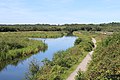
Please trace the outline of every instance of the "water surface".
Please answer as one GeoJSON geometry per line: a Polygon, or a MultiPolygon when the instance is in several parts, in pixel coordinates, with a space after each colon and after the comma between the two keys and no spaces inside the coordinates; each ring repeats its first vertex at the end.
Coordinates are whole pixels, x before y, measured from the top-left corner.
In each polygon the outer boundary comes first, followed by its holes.
{"type": "Polygon", "coordinates": [[[28,71],[29,63],[34,59],[38,60],[36,61],[41,61],[46,58],[49,58],[47,59],[52,60],[54,53],[61,50],[65,50],[73,46],[74,46],[74,41],[75,41],[77,37],[71,36],[65,36],[61,38],[49,38],[45,39],[41,38],[33,38],[36,40],[42,40],[44,43],[44,40],[47,45],[48,45],[48,49],[44,52],[38,52],[38,53],[33,55],[26,58],[25,58],[11,62],[6,62],[8,63],[3,64],[0,64],[0,66],[2,65],[2,68],[0,70],[1,70],[0,73],[0,80],[23,80],[25,76],[25,73],[28,71]]]}

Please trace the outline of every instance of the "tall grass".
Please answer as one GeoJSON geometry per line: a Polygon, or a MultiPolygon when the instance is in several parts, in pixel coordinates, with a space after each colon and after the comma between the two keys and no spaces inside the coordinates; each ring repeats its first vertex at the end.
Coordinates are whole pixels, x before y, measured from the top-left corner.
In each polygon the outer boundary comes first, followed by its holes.
{"type": "MultiPolygon", "coordinates": [[[[81,35],[83,36],[81,37],[79,36],[81,39],[82,37],[82,42],[81,40],[79,43],[75,44],[75,46],[66,50],[67,51],[58,51],[58,52],[54,54],[52,61],[48,60],[49,59],[45,59],[42,61],[44,64],[44,66],[40,67],[38,71],[37,69],[37,72],[32,75],[31,72],[32,74],[34,70],[32,70],[31,69],[30,67],[29,74],[30,72],[30,74],[27,75],[27,80],[49,80],[47,79],[52,80],[65,80],[70,74],[77,66],[75,65],[78,65],[86,55],[89,51],[87,49],[88,47],[91,51],[93,47],[92,44],[91,39],[86,36],[87,37],[83,37],[85,35],[81,35]],[[90,41],[91,43],[89,43],[90,41]]],[[[35,67],[37,66],[31,66],[31,65],[29,66],[33,69],[36,69],[34,68],[33,67],[35,67]]],[[[33,63],[34,62],[30,63],[33,64],[33,63]]],[[[78,40],[76,41],[78,42],[78,40]]],[[[35,62],[34,64],[36,64],[35,62]]]]}
{"type": "Polygon", "coordinates": [[[16,58],[20,58],[19,57],[28,55],[34,53],[39,52],[37,51],[42,50],[46,48],[47,47],[42,41],[38,41],[30,40],[26,38],[24,38],[16,37],[18,38],[14,37],[1,37],[0,40],[0,61],[8,60],[12,60],[16,58]]]}
{"type": "Polygon", "coordinates": [[[50,37],[49,38],[61,37],[65,34],[62,32],[42,32],[36,31],[38,32],[33,31],[35,32],[0,32],[0,61],[8,60],[12,60],[16,58],[19,58],[23,56],[27,56],[27,55],[35,53],[41,50],[41,51],[45,49],[47,47],[46,43],[45,45],[42,41],[29,40],[28,38],[36,37],[37,39],[37,37],[42,38],[46,38],[50,37]]]}
{"type": "Polygon", "coordinates": [[[92,57],[93,59],[90,64],[89,63],[88,69],[85,73],[79,72],[77,76],[76,75],[76,80],[80,79],[85,80],[120,80],[120,34],[118,33],[111,35],[110,36],[105,38],[106,39],[103,39],[99,42],[97,46],[98,46],[96,50],[95,51],[95,52],[92,57]]]}
{"type": "Polygon", "coordinates": [[[93,59],[91,63],[90,64],[89,68],[86,74],[87,74],[87,78],[94,80],[119,80],[120,78],[120,34],[118,33],[119,34],[114,34],[111,36],[110,36],[102,41],[99,45],[95,52],[94,56],[93,54],[93,59]]]}
{"type": "Polygon", "coordinates": [[[67,33],[60,31],[62,32],[58,31],[27,31],[25,32],[0,32],[0,36],[4,36],[15,37],[19,37],[17,36],[22,37],[28,37],[31,38],[29,37],[35,38],[33,37],[38,38],[54,38],[61,37],[67,34],[67,33]]]}

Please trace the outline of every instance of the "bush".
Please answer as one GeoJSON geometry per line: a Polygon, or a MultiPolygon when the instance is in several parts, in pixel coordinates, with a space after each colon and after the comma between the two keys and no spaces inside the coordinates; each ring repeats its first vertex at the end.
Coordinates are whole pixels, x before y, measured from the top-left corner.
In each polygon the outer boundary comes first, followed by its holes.
{"type": "Polygon", "coordinates": [[[40,68],[38,62],[36,60],[32,60],[34,61],[31,61],[29,68],[29,73],[26,74],[26,80],[36,80],[37,79],[37,75],[36,75],[39,71],[40,68]]]}
{"type": "Polygon", "coordinates": [[[85,46],[84,44],[84,50],[88,52],[92,51],[93,47],[94,46],[90,43],[92,42],[87,42],[85,46]]]}
{"type": "Polygon", "coordinates": [[[83,72],[79,71],[78,70],[77,77],[76,75],[75,80],[86,80],[83,72]]]}
{"type": "Polygon", "coordinates": [[[80,38],[76,39],[76,40],[74,44],[75,45],[81,44],[79,43],[83,41],[81,40],[83,39],[80,38]]]}
{"type": "Polygon", "coordinates": [[[120,78],[120,59],[119,61],[120,57],[120,34],[118,33],[119,34],[115,34],[110,36],[105,39],[100,43],[99,43],[97,48],[93,56],[93,59],[88,68],[88,71],[86,72],[86,76],[88,79],[97,80],[119,80],[120,78]]]}

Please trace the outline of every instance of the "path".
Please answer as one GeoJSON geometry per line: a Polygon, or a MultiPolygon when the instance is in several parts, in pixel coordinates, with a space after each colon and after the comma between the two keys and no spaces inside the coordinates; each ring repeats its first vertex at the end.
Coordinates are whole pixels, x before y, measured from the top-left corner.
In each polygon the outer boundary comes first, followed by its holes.
{"type": "Polygon", "coordinates": [[[94,47],[93,51],[89,52],[85,58],[83,60],[78,66],[75,71],[71,73],[69,77],[68,76],[67,80],[76,80],[74,79],[77,74],[77,73],[79,70],[84,71],[88,70],[87,69],[87,64],[91,61],[91,57],[93,53],[95,48],[96,48],[96,42],[95,38],[92,38],[92,42],[93,42],[95,47],[94,47]]]}

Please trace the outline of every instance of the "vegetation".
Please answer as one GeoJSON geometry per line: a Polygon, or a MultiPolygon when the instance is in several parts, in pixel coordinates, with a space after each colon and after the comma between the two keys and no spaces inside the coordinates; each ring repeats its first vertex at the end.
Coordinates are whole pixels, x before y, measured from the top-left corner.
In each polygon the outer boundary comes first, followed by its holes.
{"type": "Polygon", "coordinates": [[[99,46],[95,52],[94,56],[93,57],[93,61],[92,61],[88,70],[88,74],[87,72],[88,78],[92,79],[91,78],[94,80],[99,79],[109,79],[116,80],[114,79],[119,80],[120,78],[120,60],[119,62],[120,56],[120,34],[115,34],[109,37],[99,44],[99,46]]]}
{"type": "Polygon", "coordinates": [[[5,68],[9,65],[17,66],[18,64],[32,56],[32,54],[30,54],[26,56],[22,56],[18,58],[16,58],[13,60],[8,60],[0,61],[0,71],[5,70],[3,69],[7,69],[5,68]]]}
{"type": "Polygon", "coordinates": [[[81,78],[83,78],[82,80],[89,80],[87,79],[94,80],[119,80],[120,78],[120,59],[119,61],[120,57],[120,35],[119,33],[115,33],[117,34],[114,34],[108,37],[104,40],[103,40],[100,42],[99,43],[97,48],[94,54],[93,55],[93,59],[91,63],[89,65],[87,72],[83,73],[85,74],[80,74],[83,72],[79,72],[77,76],[76,80],[79,80],[77,79],[81,80],[81,78]],[[83,76],[84,75],[86,76],[83,76]]]}
{"type": "MultiPolygon", "coordinates": [[[[43,62],[44,66],[39,67],[39,71],[38,69],[35,73],[34,72],[35,69],[36,71],[36,67],[37,66],[33,66],[29,65],[31,66],[33,70],[32,71],[30,67],[29,69],[29,73],[31,73],[27,75],[27,80],[48,80],[46,79],[53,80],[62,80],[67,78],[73,70],[77,67],[78,63],[80,63],[83,58],[85,57],[89,50],[92,50],[93,46],[92,45],[93,43],[91,42],[91,38],[89,38],[83,35],[81,35],[82,41],[74,46],[75,47],[70,48],[65,51],[60,51],[54,54],[52,61],[48,60],[49,59],[45,59],[41,62],[43,62]],[[33,72],[35,74],[33,76],[32,74],[33,72]],[[89,49],[87,49],[88,47],[89,49]],[[34,67],[35,67],[34,69],[33,67],[34,67]]],[[[35,65],[37,64],[35,63],[34,63],[35,65]]],[[[31,64],[33,64],[32,62],[31,64]]]]}
{"type": "Polygon", "coordinates": [[[74,44],[75,45],[81,44],[79,43],[83,41],[81,40],[83,39],[80,38],[76,39],[76,40],[74,44]]]}
{"type": "Polygon", "coordinates": [[[75,80],[86,80],[85,77],[84,73],[82,71],[78,71],[78,73],[76,74],[78,74],[75,78],[75,80]]]}
{"type": "Polygon", "coordinates": [[[42,31],[27,31],[25,32],[0,32],[0,36],[4,36],[13,37],[20,37],[24,38],[22,37],[33,38],[54,38],[61,37],[67,34],[68,33],[56,31],[46,31],[48,32],[42,31]]]}
{"type": "Polygon", "coordinates": [[[26,79],[32,80],[36,80],[37,78],[36,74],[40,68],[38,62],[36,60],[32,60],[34,61],[31,61],[29,68],[30,72],[29,71],[26,75],[26,79]]]}
{"type": "Polygon", "coordinates": [[[20,37],[16,37],[12,36],[14,37],[8,37],[6,34],[5,36],[1,36],[0,39],[0,71],[2,71],[5,67],[6,69],[7,65],[14,65],[14,66],[18,65],[18,63],[28,58],[33,54],[37,53],[39,51],[45,51],[45,50],[47,47],[48,46],[41,41],[30,40],[27,38],[20,37]]]}
{"type": "Polygon", "coordinates": [[[22,38],[22,40],[20,37],[14,38],[16,37],[4,37],[6,36],[0,38],[0,61],[8,60],[12,60],[16,58],[20,58],[20,57],[28,55],[34,53],[38,52],[39,50],[43,50],[47,47],[46,46],[43,42],[42,44],[42,41],[38,41],[30,40],[26,38],[22,38]]]}
{"type": "Polygon", "coordinates": [[[29,69],[29,71],[26,77],[27,80],[47,80],[48,78],[51,80],[63,80],[67,78],[69,74],[73,71],[86,55],[87,53],[93,49],[94,45],[91,41],[91,37],[95,37],[97,40],[97,46],[98,46],[93,56],[93,61],[89,64],[88,71],[84,73],[80,71],[79,70],[78,74],[75,79],[78,80],[88,80],[86,79],[95,80],[110,80],[108,79],[115,80],[119,80],[120,78],[120,60],[119,62],[120,56],[120,34],[118,33],[115,34],[111,36],[112,32],[116,32],[120,31],[120,23],[119,23],[111,22],[113,23],[103,24],[72,24],[56,25],[42,24],[38,24],[30,25],[32,24],[18,25],[0,25],[0,64],[2,64],[2,62],[5,62],[5,64],[0,66],[0,70],[4,68],[8,63],[16,65],[20,60],[19,60],[21,57],[21,60],[26,59],[26,57],[28,57],[32,54],[38,52],[39,50],[43,50],[44,51],[47,46],[46,44],[45,44],[41,41],[30,40],[29,38],[54,38],[61,37],[65,35],[73,33],[74,35],[78,36],[74,44],[74,47],[70,48],[65,51],[58,51],[53,57],[52,61],[48,60],[47,58],[42,61],[44,65],[43,66],[39,66],[39,65],[40,64],[35,61],[31,62],[29,69]],[[13,62],[11,62],[15,59],[17,59],[17,61],[13,62]],[[107,34],[109,37],[105,38],[107,34]]]}
{"type": "Polygon", "coordinates": [[[25,56],[38,52],[40,49],[41,51],[46,49],[47,47],[48,46],[41,41],[37,41],[28,39],[28,38],[33,37],[46,37],[44,38],[49,37],[58,37],[63,36],[63,33],[61,32],[1,32],[0,35],[0,61],[9,60],[11,60],[25,56]]]}
{"type": "Polygon", "coordinates": [[[5,24],[2,25],[1,23],[0,28],[0,32],[10,32],[8,31],[12,32],[25,31],[67,31],[71,32],[76,31],[81,31],[79,30],[84,31],[104,31],[111,32],[115,32],[120,30],[120,23],[119,23],[111,22],[113,23],[109,23],[105,24],[106,23],[100,24],[71,24],[57,25],[43,24],[25,24],[19,25],[21,24],[13,25],[3,25],[5,24]]]}

